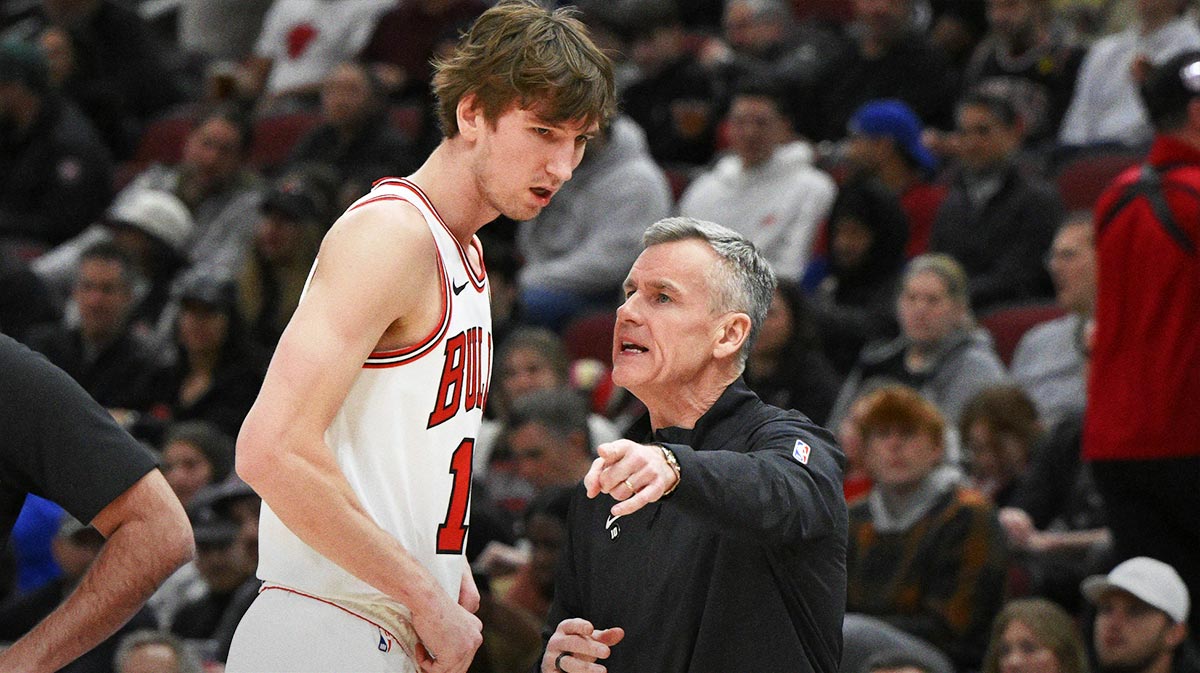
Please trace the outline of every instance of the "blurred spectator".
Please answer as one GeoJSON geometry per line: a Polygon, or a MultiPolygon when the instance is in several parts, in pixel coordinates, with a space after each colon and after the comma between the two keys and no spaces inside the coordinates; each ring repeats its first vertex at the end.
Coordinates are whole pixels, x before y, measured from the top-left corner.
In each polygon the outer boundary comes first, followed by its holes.
{"type": "MultiPolygon", "coordinates": [[[[491,296],[492,332],[494,344],[503,344],[510,334],[524,324],[520,315],[519,292],[517,280],[523,262],[516,255],[514,242],[493,234],[501,228],[494,225],[480,230],[477,234],[483,244],[485,267],[487,271],[491,296]]],[[[517,228],[514,223],[510,230],[517,228]]]]}
{"type": "MultiPolygon", "coordinates": [[[[82,253],[91,246],[110,242],[126,255],[132,267],[131,275],[133,302],[129,317],[132,330],[147,336],[158,333],[161,327],[159,322],[170,299],[171,285],[175,276],[186,264],[186,250],[194,230],[193,219],[186,205],[171,193],[151,189],[123,191],[100,221],[90,226],[82,233],[34,260],[31,267],[60,297],[71,292],[82,253]]],[[[67,318],[73,321],[78,308],[68,297],[67,318]]]]}
{"type": "Polygon", "coordinates": [[[747,384],[764,402],[785,409],[796,409],[823,427],[842,383],[840,377],[821,351],[812,312],[797,286],[781,281],[776,287],[773,298],[758,336],[751,349],[744,374],[747,384]]]}
{"type": "Polygon", "coordinates": [[[719,160],[712,169],[696,178],[682,195],[679,204],[679,214],[724,225],[747,237],[767,259],[780,280],[799,281],[806,266],[816,234],[827,216],[836,194],[836,186],[829,176],[813,166],[814,153],[810,143],[796,138],[786,100],[774,83],[760,80],[743,82],[732,97],[728,116],[730,143],[733,154],[719,160]]]}
{"type": "Polygon", "coordinates": [[[36,46],[3,41],[0,45],[0,245],[31,246],[35,252],[57,244],[80,232],[104,210],[111,195],[112,165],[110,155],[93,126],[75,105],[54,91],[50,86],[46,58],[36,46]]]}
{"type": "Polygon", "coordinates": [[[953,673],[955,667],[944,654],[924,641],[915,638],[885,622],[858,614],[847,614],[844,629],[846,645],[840,670],[849,673],[854,670],[863,673],[953,673]],[[858,652],[857,646],[861,640],[867,642],[871,649],[863,653],[858,652]]]}
{"type": "Polygon", "coordinates": [[[273,0],[190,0],[179,4],[177,43],[185,53],[198,55],[207,63],[235,63],[250,53],[260,32],[263,19],[273,0]]]}
{"type": "Polygon", "coordinates": [[[831,424],[836,424],[845,416],[850,402],[858,396],[860,388],[875,379],[884,379],[912,386],[937,406],[942,416],[956,424],[964,404],[980,389],[1005,379],[1004,367],[995,352],[986,331],[976,326],[968,304],[966,275],[953,259],[943,255],[929,254],[914,259],[906,270],[897,304],[901,336],[889,342],[869,344],[864,348],[854,369],[843,386],[831,417],[831,424]]]}
{"type": "Polygon", "coordinates": [[[140,630],[128,634],[121,639],[114,658],[114,673],[203,673],[204,668],[194,648],[169,633],[150,630],[140,630]]]}
{"type": "Polygon", "coordinates": [[[332,185],[314,170],[291,170],[277,180],[263,200],[251,248],[237,278],[238,308],[251,337],[260,345],[269,350],[273,349],[298,304],[319,247],[322,234],[330,225],[331,213],[332,185]]]}
{"type": "Polygon", "coordinates": [[[179,84],[181,80],[168,64],[169,54],[140,15],[126,3],[115,0],[40,0],[39,6],[5,35],[33,42],[49,27],[63,29],[71,38],[72,61],[86,72],[87,88],[97,92],[102,92],[139,122],[145,122],[186,98],[179,84]]]}
{"type": "Polygon", "coordinates": [[[613,310],[621,297],[620,289],[626,273],[641,249],[641,236],[647,223],[670,215],[672,196],[665,176],[648,153],[645,134],[629,117],[616,117],[607,131],[602,131],[589,145],[571,180],[563,184],[553,201],[534,219],[519,224],[516,248],[525,262],[518,275],[523,320],[559,331],[574,317],[590,310],[613,310]]]}
{"type": "Polygon", "coordinates": [[[28,263],[18,251],[0,244],[0,288],[4,288],[0,295],[0,331],[22,342],[28,330],[37,325],[58,320],[60,316],[57,299],[37,275],[30,268],[28,263]]]}
{"type": "MultiPolygon", "coordinates": [[[[17,597],[0,606],[0,642],[16,640],[31,630],[64,601],[74,590],[105,543],[105,538],[95,529],[81,523],[68,514],[64,514],[56,537],[51,544],[54,557],[63,571],[63,575],[34,592],[17,597]]],[[[112,671],[113,655],[121,638],[127,633],[144,628],[155,628],[155,618],[151,609],[143,606],[122,628],[78,659],[61,669],[65,673],[107,673],[112,671]]]]}
{"type": "Polygon", "coordinates": [[[380,16],[358,59],[369,65],[387,93],[395,99],[411,97],[423,102],[430,94],[431,61],[441,40],[457,38],[457,32],[465,28],[490,5],[481,0],[407,0],[396,4],[380,16]]]}
{"type": "Polygon", "coordinates": [[[192,268],[189,273],[231,278],[235,272],[251,237],[261,196],[261,178],[245,164],[252,142],[252,128],[249,119],[234,106],[219,106],[203,113],[185,139],[180,162],[174,166],[155,164],[136,176],[117,198],[121,199],[133,192],[145,189],[164,191],[174,194],[187,206],[193,218],[195,228],[186,246],[186,257],[192,268]]]}
{"type": "MultiPolygon", "coordinates": [[[[561,552],[568,537],[568,513],[572,490],[578,479],[572,484],[549,488],[533,499],[525,513],[524,537],[530,546],[528,562],[522,565],[512,578],[494,583],[493,591],[500,602],[520,609],[540,623],[544,622],[548,613],[554,593],[555,572],[561,552]]],[[[585,464],[583,474],[588,470],[585,464]]]]}
{"type": "Polygon", "coordinates": [[[641,2],[627,19],[626,27],[630,34],[629,53],[640,75],[621,92],[621,109],[645,131],[651,155],[661,165],[668,168],[704,166],[712,159],[715,151],[717,123],[722,109],[721,92],[713,78],[695,59],[687,44],[687,35],[672,1],[641,2]]]}
{"type": "MultiPolygon", "coordinates": [[[[1153,71],[1143,88],[1143,100],[1157,133],[1145,164],[1118,177],[1097,203],[1096,248],[1098,275],[1095,343],[1092,349],[1084,439],[1084,458],[1090,462],[1107,509],[1118,559],[1148,554],[1175,567],[1193,595],[1200,594],[1200,464],[1200,346],[1195,317],[1200,314],[1200,284],[1190,280],[1200,276],[1200,198],[1200,107],[1197,103],[1200,51],[1181,54],[1153,71]]],[[[1200,633],[1200,620],[1193,616],[1192,630],[1200,633]]]]}
{"type": "Polygon", "coordinates": [[[237,542],[238,526],[235,522],[212,511],[209,503],[199,499],[190,509],[197,550],[195,565],[206,590],[200,597],[185,603],[179,607],[171,623],[170,632],[178,637],[192,641],[199,641],[201,657],[207,660],[214,660],[216,647],[212,641],[218,626],[233,603],[234,595],[243,583],[251,582],[259,584],[254,577],[255,567],[243,553],[237,542]]]}
{"type": "Polygon", "coordinates": [[[380,15],[395,4],[395,0],[274,0],[263,20],[261,31],[240,79],[241,93],[246,100],[257,101],[259,111],[266,114],[287,112],[312,106],[323,81],[336,65],[355,58],[368,40],[380,15]]]}
{"type": "Polygon", "coordinates": [[[1046,427],[1052,427],[1069,412],[1081,410],[1085,403],[1085,347],[1083,335],[1085,324],[1091,319],[1096,299],[1096,264],[1091,215],[1085,212],[1069,217],[1058,230],[1047,258],[1047,265],[1056,290],[1058,304],[1068,311],[1067,315],[1033,327],[1023,335],[1015,350],[1011,367],[1012,377],[1032,398],[1046,427]]]}
{"type": "Polygon", "coordinates": [[[999,508],[1011,504],[1023,474],[1027,472],[1033,452],[1042,431],[1034,404],[1018,386],[1000,385],[983,389],[965,404],[958,421],[958,425],[972,486],[986,496],[999,508]]]}
{"type": "Polygon", "coordinates": [[[265,357],[246,335],[237,311],[234,285],[230,282],[197,275],[183,286],[175,340],[176,360],[169,377],[166,407],[155,410],[152,418],[143,417],[135,426],[134,434],[148,439],[153,443],[160,443],[164,421],[207,420],[231,437],[236,435],[256,396],[265,371],[265,357]]]}
{"type": "Polygon", "coordinates": [[[849,121],[846,157],[851,173],[877,178],[897,198],[908,220],[908,236],[904,254],[910,258],[926,252],[937,212],[946,196],[948,188],[931,180],[937,169],[937,160],[922,140],[922,124],[910,108],[898,99],[869,100],[856,111],[849,121]]]}
{"type": "Polygon", "coordinates": [[[898,386],[877,390],[868,400],[860,425],[865,441],[865,464],[875,484],[867,497],[850,508],[847,611],[872,615],[930,643],[948,654],[958,669],[970,669],[980,664],[986,644],[988,624],[1004,599],[1007,552],[995,510],[982,495],[961,485],[957,471],[943,463],[943,421],[936,407],[909,388],[898,386]]]}
{"type": "Polygon", "coordinates": [[[1142,145],[1152,138],[1151,122],[1137,96],[1137,88],[1148,67],[1160,65],[1183,51],[1200,48],[1200,32],[1193,17],[1187,13],[1188,0],[1142,0],[1135,3],[1138,22],[1119,33],[1101,38],[1091,46],[1081,65],[1073,96],[1059,132],[1059,143],[1068,146],[1083,146],[1103,144],[1142,145]]]}
{"type": "Polygon", "coordinates": [[[984,94],[969,94],[962,99],[958,107],[959,156],[960,168],[938,213],[932,234],[930,250],[950,254],[962,264],[970,279],[969,296],[974,309],[981,312],[1004,303],[1050,296],[1050,283],[1042,262],[1063,214],[1062,205],[1053,184],[1023,173],[1015,163],[1016,153],[1020,146],[1024,125],[1011,103],[1006,99],[984,94]]]}
{"type": "Polygon", "coordinates": [[[980,673],[1088,673],[1089,669],[1087,654],[1080,631],[1073,617],[1053,602],[1040,598],[1016,599],[1007,603],[992,623],[991,636],[980,673]]]}
{"type": "Polygon", "coordinates": [[[780,85],[789,97],[789,110],[796,116],[792,123],[802,135],[812,138],[820,137],[822,118],[817,96],[819,84],[849,56],[849,43],[838,34],[816,22],[796,23],[792,6],[785,0],[731,0],[725,4],[722,21],[722,36],[708,39],[698,54],[701,63],[714,73],[724,90],[731,90],[746,77],[767,77],[780,85]]]}
{"type": "Polygon", "coordinates": [[[173,491],[185,507],[189,506],[197,494],[205,487],[225,480],[232,471],[234,455],[233,439],[212,424],[204,421],[185,421],[173,425],[167,433],[162,448],[162,471],[173,491]]]}
{"type": "Polygon", "coordinates": [[[915,4],[915,12],[922,17],[917,22],[923,23],[924,15],[928,15],[928,27],[924,30],[928,33],[931,44],[947,58],[956,71],[961,71],[988,29],[988,14],[985,0],[921,0],[915,4]]]}
{"type": "Polygon", "coordinates": [[[209,493],[202,496],[210,505],[215,514],[225,520],[231,521],[238,527],[234,544],[252,575],[236,589],[216,626],[212,637],[214,649],[211,658],[219,662],[226,662],[234,633],[243,615],[258,594],[262,583],[253,575],[258,565],[258,538],[262,499],[251,487],[235,474],[231,474],[226,480],[211,488],[209,493]]]}
{"type": "Polygon", "coordinates": [[[129,258],[114,243],[99,243],[84,251],[80,259],[72,298],[79,311],[78,324],[47,324],[30,332],[26,344],[45,355],[51,362],[67,372],[98,402],[110,411],[119,422],[127,426],[137,414],[148,411],[164,399],[167,373],[164,363],[147,337],[132,330],[129,320],[134,300],[135,271],[129,258]]]}
{"type": "Polygon", "coordinates": [[[1093,642],[1099,673],[1168,673],[1174,670],[1190,673],[1195,670],[1175,666],[1183,663],[1181,646],[1185,643],[1191,603],[1187,587],[1173,567],[1156,559],[1142,556],[1130,559],[1113,568],[1108,574],[1090,577],[1081,584],[1081,591],[1096,608],[1093,633],[1093,642]]]}
{"type": "Polygon", "coordinates": [[[843,376],[850,371],[866,343],[895,336],[898,331],[895,314],[895,300],[905,260],[904,246],[908,231],[905,215],[893,194],[878,180],[863,176],[851,180],[842,186],[834,203],[827,228],[829,274],[816,289],[812,306],[814,316],[812,321],[819,335],[821,347],[836,371],[843,376]]]}
{"type": "Polygon", "coordinates": [[[1030,146],[1053,145],[1057,138],[1059,126],[1069,104],[1085,50],[1067,35],[1064,27],[1056,21],[1049,0],[988,0],[988,15],[991,27],[986,37],[973,53],[964,78],[963,90],[981,92],[1005,98],[1017,109],[1025,125],[1025,145],[1030,146]]]}
{"type": "MultiPolygon", "coordinates": [[[[484,419],[474,449],[474,473],[479,476],[487,472],[493,448],[516,399],[534,391],[560,388],[570,384],[569,375],[570,361],[562,340],[552,332],[541,328],[524,327],[514,331],[499,347],[495,360],[495,371],[488,397],[488,406],[495,412],[495,419],[484,419]]],[[[593,413],[588,415],[587,421],[591,444],[590,449],[599,444],[620,438],[620,434],[610,421],[600,415],[593,413]]]]}
{"type": "Polygon", "coordinates": [[[856,42],[847,67],[836,69],[822,86],[824,94],[825,138],[838,138],[843,135],[853,112],[865,102],[882,98],[897,98],[909,105],[923,122],[939,128],[948,128],[952,125],[953,104],[957,89],[956,77],[948,61],[913,24],[913,0],[854,0],[856,25],[852,33],[856,42]]]}
{"type": "Polygon", "coordinates": [[[135,150],[141,125],[119,93],[96,72],[100,65],[96,60],[87,58],[87,46],[83,43],[79,32],[56,26],[48,26],[38,37],[38,43],[47,59],[49,79],[52,85],[67,98],[75,103],[92,124],[114,158],[121,160],[129,159],[135,150]]]}
{"type": "Polygon", "coordinates": [[[582,480],[596,455],[588,427],[588,409],[582,398],[572,390],[564,388],[548,388],[527,393],[515,399],[504,429],[505,443],[517,467],[517,473],[540,493],[553,488],[574,486],[582,480]]]}
{"type": "Polygon", "coordinates": [[[336,171],[339,184],[357,171],[372,170],[378,177],[408,175],[420,165],[410,141],[391,125],[378,83],[364,65],[348,61],[335,66],[324,79],[320,88],[321,123],[298,142],[291,152],[289,163],[309,162],[326,164],[336,171]]]}

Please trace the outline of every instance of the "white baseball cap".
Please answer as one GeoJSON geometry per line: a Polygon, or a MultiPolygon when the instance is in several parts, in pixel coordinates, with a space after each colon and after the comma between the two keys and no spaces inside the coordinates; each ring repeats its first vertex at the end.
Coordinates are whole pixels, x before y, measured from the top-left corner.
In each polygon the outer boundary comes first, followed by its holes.
{"type": "Polygon", "coordinates": [[[139,189],[120,196],[107,213],[106,221],[127,225],[145,233],[161,241],[177,253],[183,254],[193,232],[194,221],[190,212],[184,203],[174,195],[165,191],[149,189],[139,189]]]}
{"type": "Polygon", "coordinates": [[[1103,594],[1112,589],[1119,589],[1166,613],[1174,622],[1181,623],[1187,621],[1190,604],[1188,590],[1180,576],[1173,567],[1161,561],[1144,556],[1130,559],[1119,564],[1107,575],[1094,575],[1087,578],[1081,583],[1081,591],[1088,600],[1095,604],[1103,594]]]}

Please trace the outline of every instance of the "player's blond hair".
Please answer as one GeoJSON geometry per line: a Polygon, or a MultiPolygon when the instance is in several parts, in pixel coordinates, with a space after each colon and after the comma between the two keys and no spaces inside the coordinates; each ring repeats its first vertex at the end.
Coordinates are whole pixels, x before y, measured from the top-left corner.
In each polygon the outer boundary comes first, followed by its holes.
{"type": "Polygon", "coordinates": [[[612,62],[591,40],[584,26],[570,9],[546,10],[531,0],[504,0],[482,14],[465,33],[451,55],[435,61],[432,86],[437,102],[438,121],[447,139],[458,134],[456,107],[464,96],[475,94],[486,119],[492,123],[514,103],[523,108],[535,110],[546,122],[557,123],[577,120],[589,125],[595,121],[604,126],[615,113],[616,101],[612,62]]]}

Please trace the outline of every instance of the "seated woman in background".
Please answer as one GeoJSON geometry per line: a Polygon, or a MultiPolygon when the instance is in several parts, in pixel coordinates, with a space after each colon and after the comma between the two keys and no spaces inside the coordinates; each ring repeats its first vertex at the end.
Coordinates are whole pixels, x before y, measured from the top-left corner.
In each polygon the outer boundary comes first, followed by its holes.
{"type": "Polygon", "coordinates": [[[777,286],[765,320],[747,362],[745,376],[747,383],[765,402],[784,409],[796,409],[819,424],[825,424],[841,383],[840,377],[820,350],[812,315],[797,286],[782,280],[777,286]]]}
{"type": "MultiPolygon", "coordinates": [[[[950,257],[942,254],[925,254],[911,261],[904,274],[896,308],[902,335],[888,342],[867,344],[841,390],[829,422],[834,426],[843,418],[865,382],[879,378],[913,387],[933,403],[952,426],[956,424],[964,404],[981,389],[1006,380],[1006,372],[987,332],[976,325],[967,297],[967,278],[961,266],[950,257]]],[[[956,445],[950,443],[949,459],[957,460],[956,445]]]]}
{"type": "Polygon", "coordinates": [[[1088,660],[1082,637],[1074,620],[1063,608],[1048,600],[1039,597],[1009,601],[993,622],[991,637],[980,673],[1089,673],[1088,660]]]}
{"type": "Polygon", "coordinates": [[[870,341],[894,337],[897,331],[894,303],[905,260],[905,247],[909,230],[907,219],[896,197],[877,181],[861,178],[850,181],[840,190],[832,208],[827,229],[829,274],[818,287],[813,301],[814,323],[818,329],[822,348],[838,372],[843,375],[851,370],[863,346],[870,341]]]}

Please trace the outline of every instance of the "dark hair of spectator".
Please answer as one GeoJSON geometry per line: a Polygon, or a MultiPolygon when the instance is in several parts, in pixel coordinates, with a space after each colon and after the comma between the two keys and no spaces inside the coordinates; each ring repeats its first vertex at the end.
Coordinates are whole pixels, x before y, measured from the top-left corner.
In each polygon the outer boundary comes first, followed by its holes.
{"type": "Polygon", "coordinates": [[[863,259],[856,268],[843,268],[838,265],[836,258],[830,257],[835,274],[843,283],[847,280],[867,280],[890,276],[898,272],[906,262],[905,249],[909,234],[909,222],[897,198],[877,179],[857,177],[849,179],[839,190],[828,219],[827,240],[832,240],[844,219],[853,219],[871,232],[872,242],[863,259]]]}
{"type": "Polygon", "coordinates": [[[565,438],[575,432],[582,432],[585,440],[585,445],[590,448],[592,443],[588,429],[589,410],[585,401],[579,393],[567,387],[533,391],[511,401],[511,410],[506,426],[509,431],[515,430],[528,423],[536,423],[549,430],[553,436],[565,438]]]}
{"type": "Polygon", "coordinates": [[[983,389],[968,401],[961,412],[959,420],[959,429],[962,437],[967,437],[971,427],[980,422],[984,423],[993,433],[1009,435],[1016,438],[1027,448],[1033,446],[1041,431],[1036,407],[1025,392],[1017,385],[999,385],[983,389]]]}
{"type": "Polygon", "coordinates": [[[192,445],[201,452],[209,463],[212,471],[211,483],[221,483],[227,478],[233,469],[234,461],[234,441],[211,422],[200,420],[178,422],[170,427],[162,444],[163,448],[174,442],[182,442],[192,445]]]}
{"type": "Polygon", "coordinates": [[[89,246],[80,255],[80,266],[84,261],[95,260],[115,262],[121,266],[122,272],[122,278],[128,288],[134,281],[135,269],[133,261],[125,251],[113,242],[107,241],[102,241],[89,246]]]}
{"type": "Polygon", "coordinates": [[[977,107],[986,109],[990,114],[1005,126],[1011,128],[1021,121],[1020,114],[1012,102],[1007,98],[993,94],[975,91],[967,93],[958,101],[957,110],[961,111],[969,107],[977,107]]]}

